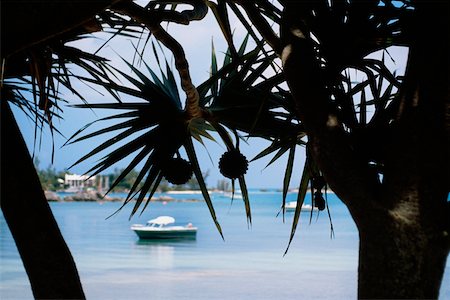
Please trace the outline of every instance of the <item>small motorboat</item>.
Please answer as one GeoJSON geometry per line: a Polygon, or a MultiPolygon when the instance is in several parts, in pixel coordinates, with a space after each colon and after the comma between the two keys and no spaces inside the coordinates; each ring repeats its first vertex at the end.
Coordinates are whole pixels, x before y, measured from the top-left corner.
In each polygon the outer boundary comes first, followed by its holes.
{"type": "Polygon", "coordinates": [[[234,194],[230,192],[227,192],[222,195],[225,197],[235,199],[243,199],[243,197],[241,193],[242,192],[237,192],[237,193],[235,192],[234,194]]]}
{"type": "Polygon", "coordinates": [[[197,228],[190,223],[185,226],[167,226],[167,225],[175,223],[175,218],[168,216],[160,216],[156,218],[148,221],[146,225],[138,224],[133,224],[131,228],[138,236],[141,239],[166,239],[189,238],[196,238],[197,228]]]}
{"type": "MultiPolygon", "coordinates": [[[[297,206],[297,202],[295,201],[290,202],[286,203],[285,207],[285,211],[288,212],[293,212],[295,211],[297,206]]],[[[303,204],[301,210],[301,212],[310,212],[313,210],[315,211],[319,209],[316,207],[312,207],[312,205],[308,204],[303,204]]]]}

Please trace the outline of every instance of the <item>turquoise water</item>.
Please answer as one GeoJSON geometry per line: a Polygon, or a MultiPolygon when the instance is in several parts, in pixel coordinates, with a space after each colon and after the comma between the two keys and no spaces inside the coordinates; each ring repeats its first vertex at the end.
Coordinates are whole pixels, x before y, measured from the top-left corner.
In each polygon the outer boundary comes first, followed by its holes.
{"type": "MultiPolygon", "coordinates": [[[[287,213],[284,224],[281,215],[276,218],[281,202],[281,194],[276,192],[252,192],[250,196],[252,207],[252,226],[248,229],[242,200],[236,199],[230,207],[230,199],[220,194],[213,194],[213,201],[225,238],[224,242],[215,228],[204,202],[153,202],[142,215],[128,219],[132,206],[127,206],[118,214],[106,220],[122,203],[107,203],[69,202],[51,203],[51,207],[77,264],[87,299],[352,299],[356,298],[358,239],[356,228],[346,208],[333,195],[329,195],[335,238],[330,240],[330,227],[327,215],[323,212],[309,224],[309,214],[303,213],[299,227],[287,255],[283,257],[289,237],[293,213],[287,213]],[[159,215],[171,215],[181,224],[192,223],[199,228],[196,240],[140,242],[129,228],[132,223],[143,223],[159,215]]],[[[30,287],[12,238],[1,214],[0,219],[0,299],[32,299],[30,287]]],[[[450,299],[450,264],[447,264],[446,273],[442,287],[441,299],[450,299]]],[[[201,199],[201,195],[169,195],[178,199],[201,199]]],[[[288,201],[295,201],[296,194],[288,194],[288,201]]]]}

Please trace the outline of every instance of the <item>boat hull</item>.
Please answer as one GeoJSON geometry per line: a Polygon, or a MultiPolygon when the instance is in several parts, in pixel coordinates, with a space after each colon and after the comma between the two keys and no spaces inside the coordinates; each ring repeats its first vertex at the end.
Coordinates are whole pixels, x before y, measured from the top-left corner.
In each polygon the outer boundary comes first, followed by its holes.
{"type": "Polygon", "coordinates": [[[196,237],[197,229],[195,228],[170,229],[162,228],[164,229],[154,228],[131,228],[137,235],[141,239],[176,239],[187,238],[191,239],[196,237]]]}
{"type": "MultiPolygon", "coordinates": [[[[306,212],[317,211],[317,208],[312,206],[308,204],[303,204],[301,210],[301,212],[306,212]]],[[[290,202],[286,204],[285,209],[286,212],[295,212],[296,208],[296,203],[294,202],[290,202]]]]}

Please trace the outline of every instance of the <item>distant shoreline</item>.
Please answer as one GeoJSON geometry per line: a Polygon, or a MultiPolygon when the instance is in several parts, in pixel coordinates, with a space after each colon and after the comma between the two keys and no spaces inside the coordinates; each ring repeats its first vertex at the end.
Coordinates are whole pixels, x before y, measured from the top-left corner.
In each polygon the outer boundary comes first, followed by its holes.
{"type": "MultiPolygon", "coordinates": [[[[58,192],[46,191],[45,192],[46,197],[49,202],[123,202],[127,197],[112,197],[107,195],[105,196],[97,192],[83,192],[75,193],[64,196],[58,195],[58,192]]],[[[196,199],[176,199],[169,196],[162,195],[158,197],[152,197],[150,201],[169,202],[197,202],[201,200],[196,199]]],[[[188,192],[182,193],[173,193],[176,194],[200,194],[193,190],[193,193],[188,192]]],[[[144,200],[148,200],[145,197],[144,200]]]]}
{"type": "MultiPolygon", "coordinates": [[[[86,191],[75,193],[67,193],[67,195],[60,195],[66,192],[60,191],[45,191],[45,196],[49,202],[123,202],[126,198],[126,196],[119,196],[116,194],[127,194],[127,191],[112,193],[113,196],[107,195],[106,196],[96,191],[86,191]]],[[[184,199],[177,199],[169,196],[172,195],[200,195],[203,193],[199,190],[173,190],[158,194],[161,196],[156,197],[152,197],[151,201],[170,202],[187,202],[185,201],[194,202],[203,201],[203,199],[193,199],[188,197],[184,199]]],[[[263,189],[257,189],[256,193],[281,193],[281,190],[275,189],[271,190],[263,189]]],[[[225,195],[231,195],[231,192],[226,192],[214,189],[208,191],[211,193],[217,193],[225,195]]],[[[298,189],[290,189],[288,193],[298,193],[298,189]]],[[[235,191],[235,197],[240,197],[240,191],[235,191]]],[[[330,189],[326,193],[334,194],[330,189]]],[[[308,194],[312,191],[308,189],[308,194]]]]}

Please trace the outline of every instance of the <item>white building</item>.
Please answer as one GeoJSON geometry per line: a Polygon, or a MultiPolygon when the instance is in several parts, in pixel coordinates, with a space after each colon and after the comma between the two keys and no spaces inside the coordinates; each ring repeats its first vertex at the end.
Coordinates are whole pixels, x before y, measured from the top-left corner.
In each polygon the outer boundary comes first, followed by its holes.
{"type": "Polygon", "coordinates": [[[73,190],[81,190],[86,187],[96,187],[96,176],[89,177],[88,175],[67,174],[65,174],[64,185],[68,185],[68,189],[73,190]]]}

